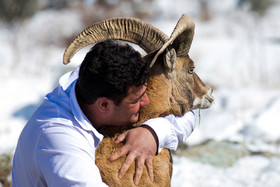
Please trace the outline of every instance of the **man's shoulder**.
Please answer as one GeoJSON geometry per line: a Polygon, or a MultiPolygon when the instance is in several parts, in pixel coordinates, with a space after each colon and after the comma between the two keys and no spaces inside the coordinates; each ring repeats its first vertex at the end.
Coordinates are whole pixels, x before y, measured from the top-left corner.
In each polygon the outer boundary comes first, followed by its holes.
{"type": "Polygon", "coordinates": [[[94,149],[95,148],[91,145],[94,145],[94,138],[76,124],[73,121],[61,118],[57,118],[59,119],[53,119],[47,123],[41,126],[40,134],[38,140],[38,145],[36,145],[40,147],[43,145],[48,146],[46,147],[50,146],[50,149],[56,148],[54,149],[62,150],[68,147],[77,148],[89,151],[94,149]]]}

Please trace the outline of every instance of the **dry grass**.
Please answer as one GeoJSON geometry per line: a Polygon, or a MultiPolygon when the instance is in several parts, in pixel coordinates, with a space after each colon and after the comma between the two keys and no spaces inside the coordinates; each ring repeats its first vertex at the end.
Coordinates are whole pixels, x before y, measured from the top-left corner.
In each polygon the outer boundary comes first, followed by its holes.
{"type": "Polygon", "coordinates": [[[1,154],[0,157],[0,186],[2,185],[4,187],[10,187],[11,185],[11,179],[10,181],[9,177],[11,173],[12,167],[12,155],[6,154],[1,154]]]}

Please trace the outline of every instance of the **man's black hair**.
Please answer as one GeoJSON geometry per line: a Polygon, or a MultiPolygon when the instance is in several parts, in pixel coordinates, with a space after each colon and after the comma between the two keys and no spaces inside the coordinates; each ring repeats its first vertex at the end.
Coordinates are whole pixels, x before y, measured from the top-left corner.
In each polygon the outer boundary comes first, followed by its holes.
{"type": "Polygon", "coordinates": [[[91,104],[95,102],[98,97],[106,97],[109,99],[113,100],[116,105],[119,105],[124,97],[127,96],[127,91],[132,85],[137,87],[145,84],[148,78],[148,64],[143,61],[139,52],[135,51],[132,47],[127,44],[121,44],[114,40],[105,40],[105,41],[98,43],[92,47],[90,51],[86,55],[80,67],[79,76],[76,85],[76,94],[78,99],[82,102],[86,104],[91,104]]]}

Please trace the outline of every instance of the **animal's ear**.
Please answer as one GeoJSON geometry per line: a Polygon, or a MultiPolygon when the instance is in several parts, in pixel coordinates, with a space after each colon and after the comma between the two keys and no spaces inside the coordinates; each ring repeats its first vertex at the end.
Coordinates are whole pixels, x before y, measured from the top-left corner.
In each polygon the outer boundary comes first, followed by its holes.
{"type": "Polygon", "coordinates": [[[167,47],[166,52],[164,55],[164,62],[166,75],[169,77],[172,77],[173,73],[174,74],[173,70],[175,69],[176,63],[176,52],[174,48],[168,48],[167,47]]]}
{"type": "Polygon", "coordinates": [[[179,20],[170,37],[166,43],[161,47],[155,56],[150,65],[150,67],[152,67],[156,60],[158,56],[164,52],[167,48],[171,46],[175,48],[178,57],[183,57],[187,56],[193,39],[194,34],[194,30],[195,26],[194,23],[188,15],[183,14],[181,18],[179,20]]]}

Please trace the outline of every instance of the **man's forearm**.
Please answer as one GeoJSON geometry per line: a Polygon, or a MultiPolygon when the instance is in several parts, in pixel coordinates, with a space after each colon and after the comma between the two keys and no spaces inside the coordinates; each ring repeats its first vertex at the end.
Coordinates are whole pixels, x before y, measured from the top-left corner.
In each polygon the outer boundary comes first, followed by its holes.
{"type": "Polygon", "coordinates": [[[145,122],[142,126],[148,126],[153,130],[157,137],[158,141],[158,152],[160,152],[162,148],[167,148],[172,150],[176,150],[179,143],[181,143],[186,140],[186,139],[193,131],[195,127],[196,126],[194,113],[191,111],[180,117],[177,117],[173,115],[169,115],[165,117],[154,118],[149,120],[145,122]]]}

